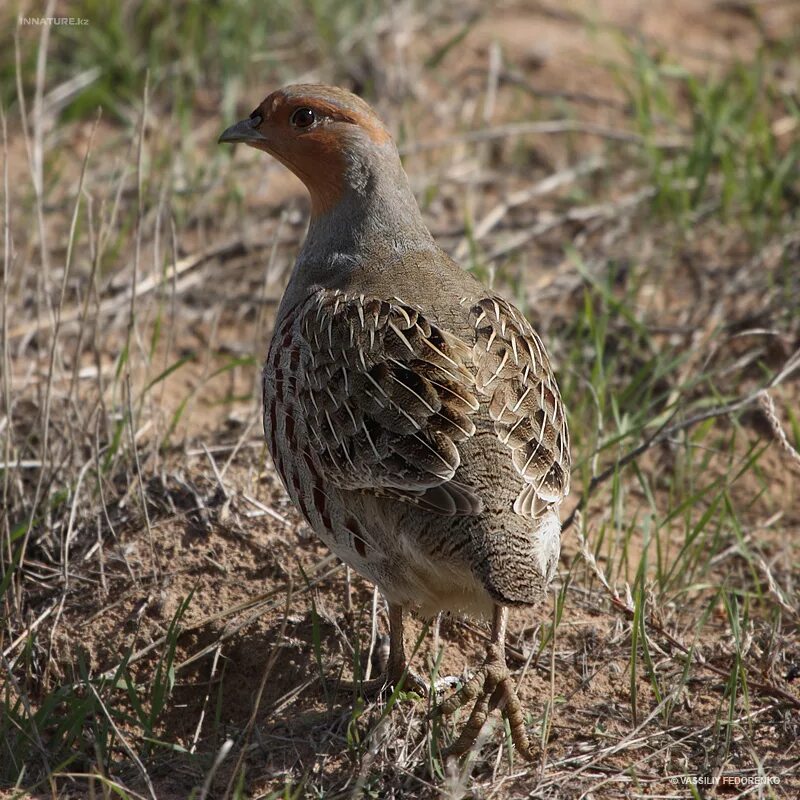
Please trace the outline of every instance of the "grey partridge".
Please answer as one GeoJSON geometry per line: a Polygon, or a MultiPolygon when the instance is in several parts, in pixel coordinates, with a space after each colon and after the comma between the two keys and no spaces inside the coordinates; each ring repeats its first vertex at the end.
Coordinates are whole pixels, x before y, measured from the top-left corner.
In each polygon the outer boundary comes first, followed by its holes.
{"type": "Polygon", "coordinates": [[[437,708],[446,714],[474,699],[474,708],[452,751],[460,754],[471,746],[491,710],[499,707],[509,720],[513,741],[525,757],[533,757],[519,700],[506,663],[504,648],[508,607],[536,604],[552,578],[559,558],[561,526],[557,510],[569,487],[570,455],[566,416],[545,347],[523,314],[506,300],[484,287],[437,246],[424,222],[389,131],[365,101],[342,89],[319,85],[292,85],[271,93],[250,116],[224,131],[219,142],[244,142],[277,158],[304,182],[311,196],[310,227],[281,302],[263,374],[264,427],[269,450],[288,493],[315,532],[344,562],[378,585],[389,604],[390,634],[389,683],[408,675],[403,639],[403,610],[414,609],[427,618],[443,610],[492,617],[492,636],[484,664],[461,690],[437,708]]]}

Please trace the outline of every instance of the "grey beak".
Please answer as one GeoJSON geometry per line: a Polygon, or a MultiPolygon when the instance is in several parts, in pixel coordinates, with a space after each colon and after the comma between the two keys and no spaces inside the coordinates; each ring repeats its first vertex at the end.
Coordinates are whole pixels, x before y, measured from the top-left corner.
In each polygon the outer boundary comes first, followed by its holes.
{"type": "Polygon", "coordinates": [[[218,143],[232,143],[243,142],[250,143],[260,141],[266,141],[266,137],[261,134],[253,125],[261,123],[261,119],[254,120],[249,117],[236,123],[223,131],[218,140],[218,143]]]}

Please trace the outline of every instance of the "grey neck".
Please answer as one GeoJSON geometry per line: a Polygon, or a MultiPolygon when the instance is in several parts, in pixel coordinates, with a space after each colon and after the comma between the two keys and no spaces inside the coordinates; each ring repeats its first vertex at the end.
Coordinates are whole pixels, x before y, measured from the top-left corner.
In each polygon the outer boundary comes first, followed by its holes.
{"type": "Polygon", "coordinates": [[[337,205],[327,213],[312,217],[306,239],[298,258],[294,277],[306,284],[340,285],[341,272],[346,271],[348,263],[356,264],[373,255],[378,260],[390,261],[393,253],[401,254],[410,250],[426,250],[436,246],[425,224],[393,142],[379,148],[390,148],[394,152],[368,153],[361,157],[350,154],[345,191],[337,205]]]}

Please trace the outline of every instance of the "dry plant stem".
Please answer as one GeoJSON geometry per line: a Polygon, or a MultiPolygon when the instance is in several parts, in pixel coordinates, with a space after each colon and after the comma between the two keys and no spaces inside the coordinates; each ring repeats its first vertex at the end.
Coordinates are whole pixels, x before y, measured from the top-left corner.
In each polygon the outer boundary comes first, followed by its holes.
{"type": "MultiPolygon", "coordinates": [[[[132,800],[147,800],[146,796],[116,782],[103,773],[104,772],[60,772],[56,774],[60,778],[66,778],[72,781],[83,780],[87,782],[90,800],[95,800],[95,782],[100,782],[103,789],[103,800],[116,796],[132,800]],[[112,788],[113,794],[107,790],[112,788]]],[[[51,796],[56,799],[58,795],[55,787],[51,785],[51,796]]]]}
{"type": "Polygon", "coordinates": [[[800,468],[800,453],[794,447],[789,440],[787,435],[783,428],[776,412],[774,403],[768,391],[764,390],[758,394],[757,399],[760,407],[767,420],[774,435],[783,451],[788,457],[790,461],[796,468],[800,468]]]}
{"type": "Polygon", "coordinates": [[[605,107],[614,109],[622,113],[629,113],[628,105],[623,102],[610,97],[601,96],[579,91],[565,91],[540,88],[532,85],[527,77],[522,73],[506,69],[501,72],[499,78],[501,84],[508,84],[519,88],[531,96],[539,98],[563,100],[570,103],[587,105],[593,107],[605,107]]]}
{"type": "MultiPolygon", "coordinates": [[[[50,616],[59,603],[54,601],[34,620],[22,630],[19,634],[2,652],[3,658],[8,658],[20,644],[26,641],[31,634],[50,616]]],[[[16,657],[8,665],[9,670],[13,668],[16,662],[16,657]]]]}
{"type": "Polygon", "coordinates": [[[781,590],[764,559],[759,557],[758,564],[766,579],[770,594],[775,602],[788,614],[796,619],[800,618],[800,613],[798,609],[789,604],[786,599],[785,593],[781,590]]]}
{"type": "MultiPolygon", "coordinates": [[[[77,339],[73,351],[73,365],[72,374],[68,391],[68,397],[75,398],[78,385],[81,363],[81,354],[83,350],[84,338],[86,331],[86,321],[90,302],[92,295],[92,289],[96,284],[96,278],[101,258],[101,251],[99,245],[89,248],[94,251],[91,263],[91,269],[88,281],[88,289],[85,295],[79,322],[77,339]]],[[[98,108],[96,120],[91,133],[91,139],[93,139],[102,115],[102,109],[98,108]]],[[[88,209],[91,220],[91,202],[88,209]]]]}
{"type": "Polygon", "coordinates": [[[204,443],[201,443],[201,446],[204,451],[209,462],[223,500],[227,500],[230,498],[230,494],[226,487],[221,473],[217,466],[215,459],[204,443]]]}
{"type": "MultiPolygon", "coordinates": [[[[44,86],[46,77],[47,55],[50,25],[42,26],[37,54],[35,89],[33,107],[32,168],[34,181],[36,185],[38,197],[42,196],[44,186],[43,182],[44,162],[43,129],[43,106],[44,86]]],[[[55,0],[48,0],[45,12],[45,17],[52,18],[55,7],[55,0]]],[[[45,283],[49,278],[47,264],[43,264],[45,283]]],[[[40,218],[40,224],[43,224],[43,214],[40,218]]],[[[39,205],[41,215],[43,208],[39,205]]],[[[44,229],[40,227],[40,235],[44,229]]]]}
{"type": "MultiPolygon", "coordinates": [[[[609,596],[613,607],[622,612],[630,619],[634,618],[635,610],[631,604],[621,598],[616,590],[612,588],[589,548],[587,540],[581,532],[581,512],[576,510],[577,525],[576,530],[581,554],[609,596]]],[[[645,623],[649,629],[661,636],[674,648],[686,656],[696,665],[726,679],[730,678],[731,670],[718,667],[702,659],[697,651],[683,644],[650,615],[644,615],[645,623]]],[[[751,676],[759,672],[742,658],[742,663],[748,674],[747,684],[750,689],[783,701],[796,709],[800,709],[800,698],[773,684],[757,680],[751,676]]]]}
{"type": "Polygon", "coordinates": [[[226,798],[230,796],[247,749],[247,745],[258,713],[266,683],[274,667],[281,650],[281,646],[285,638],[293,595],[293,582],[290,575],[286,590],[286,597],[283,616],[278,636],[265,666],[253,705],[252,711],[244,732],[240,749],[235,765],[232,771],[224,796],[226,798]]]}
{"type": "MultiPolygon", "coordinates": [[[[230,453],[221,470],[220,474],[224,477],[225,474],[241,448],[242,448],[250,435],[253,427],[259,421],[260,415],[260,411],[250,418],[242,433],[234,446],[230,449],[230,453]]],[[[263,442],[260,438],[257,442],[259,448],[263,448],[263,442]]],[[[278,516],[281,520],[282,519],[279,514],[278,516]]]]}
{"type": "MultiPolygon", "coordinates": [[[[286,518],[273,509],[247,494],[242,491],[241,497],[246,501],[258,509],[261,514],[258,514],[269,516],[282,524],[283,526],[291,528],[293,524],[286,518]]],[[[253,516],[251,513],[246,516],[253,516]]]]}
{"type": "Polygon", "coordinates": [[[144,765],[115,722],[92,683],[87,683],[88,686],[95,698],[118,739],[129,756],[136,765],[147,787],[150,797],[154,800],[158,800],[152,783],[148,773],[144,765]]]}
{"type": "MultiPolygon", "coordinates": [[[[169,316],[174,319],[176,306],[177,282],[174,273],[174,266],[177,260],[174,224],[170,226],[171,248],[169,266],[162,266],[161,245],[161,232],[164,219],[167,187],[163,185],[159,197],[154,226],[153,259],[152,274],[162,276],[163,292],[159,293],[157,305],[165,304],[166,299],[169,303],[169,316]]],[[[166,371],[171,363],[176,332],[176,325],[168,325],[166,339],[162,357],[162,371],[166,371]]],[[[162,381],[159,390],[159,406],[164,406],[167,396],[167,381],[162,381]]],[[[160,450],[157,443],[158,439],[154,437],[152,446],[154,457],[158,458],[160,450]]],[[[170,216],[169,223],[173,221],[170,216]]]]}
{"type": "Polygon", "coordinates": [[[136,417],[134,411],[131,362],[132,354],[132,344],[137,327],[136,314],[136,290],[140,266],[143,216],[143,172],[144,142],[147,119],[149,72],[145,77],[145,83],[143,91],[143,104],[137,154],[137,208],[135,242],[132,282],[132,289],[130,297],[128,326],[126,338],[127,357],[125,364],[124,384],[126,388],[127,411],[131,450],[134,460],[136,478],[139,492],[143,516],[148,536],[150,550],[153,579],[157,582],[161,568],[156,553],[146,493],[136,438],[136,417]]]}
{"type": "MultiPolygon", "coordinates": [[[[287,218],[287,213],[284,209],[278,220],[269,257],[265,266],[261,288],[261,301],[259,305],[255,328],[255,333],[253,343],[253,352],[260,352],[264,345],[265,325],[265,319],[268,295],[268,288],[275,279],[275,264],[277,257],[281,234],[287,218]]],[[[255,385],[253,394],[254,408],[254,414],[261,416],[260,386],[261,374],[257,371],[254,377],[255,385]]]]}
{"type": "MultiPolygon", "coordinates": [[[[126,166],[119,181],[110,213],[106,217],[101,214],[97,234],[94,239],[90,238],[90,249],[92,257],[92,265],[84,309],[79,314],[79,329],[87,325],[91,326],[92,346],[96,376],[96,393],[97,411],[95,419],[95,430],[96,448],[98,452],[97,475],[102,475],[99,460],[100,440],[108,441],[112,438],[108,426],[110,417],[106,399],[105,381],[103,375],[102,348],[103,334],[97,322],[98,318],[96,313],[92,320],[89,316],[89,306],[91,302],[95,313],[100,303],[101,291],[98,278],[103,257],[114,226],[122,195],[122,190],[127,174],[126,166]]],[[[102,480],[97,480],[103,509],[109,529],[116,539],[109,517],[102,480]]],[[[78,352],[76,351],[76,368],[79,362],[78,352]]],[[[119,457],[120,447],[114,461],[119,457]]],[[[105,209],[102,204],[101,212],[105,209]]]]}
{"type": "MultiPolygon", "coordinates": [[[[10,482],[11,441],[13,433],[11,387],[10,379],[11,367],[8,332],[8,290],[11,255],[10,205],[8,162],[8,143],[6,119],[4,109],[0,102],[0,127],[2,128],[3,148],[3,277],[0,289],[0,313],[2,317],[0,332],[2,339],[2,348],[0,352],[0,364],[2,375],[3,409],[5,415],[2,423],[5,427],[3,442],[3,461],[6,466],[3,470],[2,491],[2,508],[9,508],[10,482]]],[[[11,542],[9,514],[3,514],[0,532],[4,542],[8,544],[8,550],[0,549],[0,569],[4,575],[13,562],[13,552],[10,546],[11,542]]],[[[7,595],[4,599],[5,617],[10,620],[7,595]]],[[[9,635],[12,629],[9,624],[9,635]]]]}
{"type": "MultiPolygon", "coordinates": [[[[66,290],[67,280],[72,259],[78,217],[88,163],[94,139],[100,119],[100,113],[98,112],[90,134],[83,162],[79,180],[69,234],[62,287],[62,293],[57,310],[57,315],[60,315],[66,290]]],[[[80,471],[73,494],[73,500],[62,549],[63,557],[63,563],[64,585],[66,589],[69,583],[68,556],[70,536],[74,525],[76,508],[82,482],[87,470],[92,464],[92,460],[88,459],[80,471]]],[[[53,364],[51,360],[48,377],[48,386],[52,381],[53,364]]],[[[55,340],[59,332],[58,318],[53,333],[55,340]]]]}
{"type": "Polygon", "coordinates": [[[574,522],[577,514],[584,509],[596,488],[615,474],[622,468],[655,445],[672,437],[677,433],[688,429],[708,419],[736,412],[756,402],[763,402],[760,398],[767,390],[780,384],[800,368],[800,349],[786,361],[784,367],[769,380],[765,386],[739,400],[704,411],[672,425],[668,425],[669,420],[665,421],[659,429],[643,442],[615,462],[601,473],[592,478],[580,501],[563,523],[563,530],[567,530],[574,522]]]}
{"type": "MultiPolygon", "coordinates": [[[[167,281],[174,281],[179,277],[215,258],[227,258],[245,254],[251,250],[239,237],[222,243],[210,246],[196,253],[178,260],[167,278],[160,274],[148,276],[137,282],[128,290],[117,296],[107,298],[99,302],[90,321],[96,322],[107,316],[118,312],[127,305],[162,286],[167,281]]],[[[38,319],[11,329],[8,334],[10,339],[24,338],[39,330],[45,329],[51,326],[51,322],[43,319],[38,319]]],[[[68,324],[86,321],[82,314],[81,308],[73,308],[62,314],[61,321],[62,327],[68,324]]]]}
{"type": "Polygon", "coordinates": [[[659,149],[679,149],[687,145],[683,137],[667,137],[648,142],[640,135],[632,132],[575,120],[564,119],[535,122],[518,122],[464,133],[460,135],[434,140],[418,142],[398,148],[402,155],[408,155],[435,149],[448,147],[459,144],[484,142],[516,136],[536,134],[540,135],[547,134],[579,133],[638,145],[648,144],[659,149]]]}
{"type": "MultiPolygon", "coordinates": [[[[14,41],[15,47],[15,71],[17,86],[17,96],[20,106],[20,117],[24,141],[30,169],[32,184],[34,189],[40,252],[42,263],[42,277],[44,285],[49,285],[49,255],[47,247],[46,229],[44,219],[43,194],[43,148],[41,118],[42,114],[42,102],[46,72],[47,53],[50,25],[42,25],[37,56],[35,90],[33,106],[33,131],[31,136],[28,125],[28,119],[22,82],[23,70],[21,64],[19,41],[19,30],[15,31],[14,41]]],[[[52,18],[55,0],[48,0],[45,15],[52,18]]]]}
{"type": "MultiPolygon", "coordinates": [[[[670,699],[669,695],[660,702],[633,730],[618,742],[606,748],[603,748],[599,754],[592,754],[585,763],[576,768],[572,766],[570,770],[570,778],[573,779],[578,775],[596,766],[609,756],[635,747],[648,738],[647,734],[641,735],[651,722],[660,715],[670,699]]],[[[654,754],[649,754],[641,761],[643,762],[650,758],[654,757],[654,754]]],[[[675,727],[670,733],[678,731],[682,728],[675,727]]],[[[663,736],[665,731],[659,731],[657,735],[663,736]]],[[[587,792],[581,795],[582,799],[587,797],[587,792]]],[[[673,744],[678,744],[682,740],[678,739],[673,744]]]]}
{"type": "MultiPolygon", "coordinates": [[[[170,315],[172,319],[177,319],[178,280],[177,269],[179,244],[174,215],[170,211],[169,218],[171,255],[169,275],[171,279],[169,296],[170,300],[170,315]]],[[[174,351],[178,329],[177,325],[170,325],[168,331],[167,342],[164,359],[165,370],[170,362],[171,355],[174,351]]],[[[166,382],[162,386],[162,390],[166,391],[166,382]]]]}
{"type": "Polygon", "coordinates": [[[353,614],[353,601],[352,597],[353,593],[352,586],[352,571],[349,565],[345,565],[345,580],[346,584],[345,597],[345,610],[347,614],[353,614]]]}
{"type": "MultiPolygon", "coordinates": [[[[561,774],[565,776],[561,780],[553,779],[548,780],[539,785],[539,790],[558,786],[563,788],[566,784],[574,782],[577,776],[600,764],[608,757],[627,750],[640,748],[654,739],[668,738],[668,744],[647,754],[629,766],[632,770],[654,759],[661,757],[670,749],[695,741],[707,741],[704,737],[718,725],[717,721],[681,736],[686,729],[679,725],[649,733],[642,733],[660,714],[671,698],[667,695],[638,726],[618,742],[585,755],[570,754],[566,757],[549,765],[553,771],[561,769],[561,774]]],[[[771,710],[771,705],[745,714],[733,720],[733,724],[741,724],[752,720],[771,710]]],[[[609,769],[612,777],[605,779],[580,795],[581,800],[592,796],[591,792],[618,776],[618,769],[609,769]]]]}
{"type": "Polygon", "coordinates": [[[652,197],[655,193],[652,188],[648,187],[623,196],[612,202],[582,207],[574,207],[569,209],[562,214],[547,217],[532,227],[525,227],[489,252],[486,256],[487,261],[491,262],[518,250],[531,241],[546,233],[570,222],[579,222],[583,224],[594,218],[617,219],[625,212],[632,210],[644,201],[652,197]]]}
{"type": "MultiPolygon", "coordinates": [[[[42,467],[39,472],[34,500],[31,506],[31,513],[21,547],[18,569],[22,570],[42,491],[46,471],[45,466],[48,460],[50,427],[50,416],[57,347],[60,331],[61,315],[65,300],[70,273],[78,217],[85,178],[94,138],[100,118],[99,114],[91,131],[83,161],[72,215],[64,267],[58,302],[56,307],[48,360],[48,369],[45,390],[45,398],[43,410],[43,428],[40,460],[42,467]]],[[[17,597],[17,609],[22,608],[21,583],[17,597]]],[[[67,574],[66,559],[63,566],[66,580],[67,574]]]]}
{"type": "Polygon", "coordinates": [[[556,639],[558,627],[558,609],[557,594],[552,594],[553,599],[552,618],[552,634],[550,647],[551,651],[549,670],[549,705],[542,728],[540,773],[544,774],[547,761],[547,751],[555,708],[555,677],[556,655],[556,639]]]}
{"type": "MultiPolygon", "coordinates": [[[[370,621],[370,641],[367,653],[364,677],[365,681],[369,680],[371,674],[373,658],[377,641],[377,633],[378,629],[377,620],[377,608],[379,596],[379,591],[377,586],[373,586],[370,621]]],[[[347,576],[349,579],[349,568],[347,568],[347,576]]]]}
{"type": "MultiPolygon", "coordinates": [[[[229,629],[213,643],[174,667],[176,672],[210,652],[214,651],[219,644],[232,636],[259,616],[268,608],[275,607],[267,602],[280,593],[281,589],[276,588],[224,610],[205,617],[194,623],[181,627],[181,633],[198,630],[212,623],[263,604],[265,608],[260,610],[256,616],[248,619],[242,624],[229,629]]],[[[317,576],[302,588],[296,595],[304,594],[341,567],[341,562],[335,563],[332,569],[325,571],[323,570],[338,559],[333,555],[329,555],[305,573],[308,577],[317,576]]],[[[163,635],[133,653],[127,661],[128,664],[136,663],[151,652],[167,642],[167,636],[163,635]]],[[[109,679],[113,677],[118,667],[114,667],[98,676],[109,679]]],[[[83,623],[88,625],[106,608],[83,623]]]]}
{"type": "MultiPolygon", "coordinates": [[[[492,208],[475,226],[471,235],[474,241],[479,241],[485,238],[508,213],[513,209],[526,204],[537,198],[555,191],[560,188],[574,182],[577,178],[592,174],[605,166],[605,161],[597,158],[590,158],[572,167],[554,173],[525,189],[510,194],[492,208]]],[[[454,258],[458,260],[464,258],[468,253],[469,245],[464,240],[455,251],[454,258]]]]}
{"type": "MultiPolygon", "coordinates": [[[[35,166],[34,147],[31,142],[22,78],[21,58],[19,43],[19,30],[14,34],[16,85],[22,131],[35,198],[39,236],[39,243],[42,266],[42,278],[49,274],[41,185],[35,166]]],[[[31,508],[37,509],[41,492],[46,460],[46,441],[49,419],[47,413],[43,412],[44,424],[42,454],[38,479],[31,508]]],[[[21,573],[33,521],[32,515],[21,546],[18,569],[21,573]]],[[[22,585],[15,582],[13,594],[15,609],[19,617],[21,613],[22,603],[22,585]]],[[[37,324],[31,328],[33,332],[39,329],[38,320],[42,315],[37,309],[37,324]]],[[[45,29],[50,26],[43,26],[41,37],[46,37],[50,34],[45,29]]],[[[39,76],[39,67],[44,64],[40,58],[37,62],[37,80],[39,76]]],[[[40,54],[42,50],[41,43],[47,39],[40,38],[40,54]]],[[[10,236],[10,230],[7,225],[6,237],[10,236]]],[[[41,292],[37,292],[37,304],[41,296],[41,292]]],[[[8,163],[7,156],[4,163],[7,171],[8,163]]],[[[6,190],[6,204],[9,205],[8,194],[6,190]]],[[[4,286],[4,293],[7,292],[7,282],[4,286]]],[[[10,423],[10,404],[8,410],[10,423]]]]}
{"type": "Polygon", "coordinates": [[[214,777],[220,766],[230,751],[234,743],[232,739],[226,739],[223,743],[215,757],[214,761],[206,776],[199,796],[199,800],[206,800],[210,792],[214,777]]]}

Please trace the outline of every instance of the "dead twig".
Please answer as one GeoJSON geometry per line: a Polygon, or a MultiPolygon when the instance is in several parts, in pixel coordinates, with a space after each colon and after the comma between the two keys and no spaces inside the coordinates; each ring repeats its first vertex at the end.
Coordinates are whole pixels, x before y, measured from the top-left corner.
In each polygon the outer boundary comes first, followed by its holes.
{"type": "Polygon", "coordinates": [[[633,132],[596,124],[569,119],[560,119],[535,122],[518,122],[466,132],[460,135],[412,143],[399,148],[401,155],[409,155],[441,148],[446,148],[461,144],[472,144],[525,135],[538,135],[574,133],[588,135],[641,146],[645,144],[662,150],[679,149],[686,145],[686,140],[682,137],[666,137],[649,140],[633,132]]]}
{"type": "MultiPolygon", "coordinates": [[[[173,281],[179,276],[215,258],[228,258],[246,254],[251,247],[240,238],[236,238],[209,247],[176,261],[173,269],[166,275],[161,273],[149,275],[118,296],[107,298],[100,302],[91,321],[113,314],[141,297],[159,288],[166,282],[173,281]]],[[[34,319],[12,329],[7,333],[10,339],[26,337],[35,332],[51,326],[54,321],[45,319],[34,319]]],[[[82,307],[77,307],[61,314],[59,325],[63,326],[81,321],[82,317],[82,307]]]]}
{"type": "Polygon", "coordinates": [[[672,425],[668,425],[669,421],[674,418],[674,414],[665,421],[650,437],[627,453],[599,474],[592,478],[580,501],[563,523],[563,530],[568,529],[574,522],[577,514],[584,510],[590,497],[598,487],[625,466],[635,460],[653,446],[708,419],[727,415],[739,411],[756,402],[764,402],[760,399],[769,389],[778,385],[800,368],[800,350],[797,350],[787,361],[781,371],[777,373],[762,387],[745,397],[730,403],[708,409],[672,425]]]}
{"type": "MultiPolygon", "coordinates": [[[[642,616],[647,627],[667,641],[671,647],[680,652],[694,664],[727,680],[732,670],[719,667],[703,659],[695,648],[686,646],[662,626],[650,613],[642,616]]],[[[634,619],[635,610],[631,602],[622,599],[617,591],[611,586],[588,546],[587,540],[580,530],[580,524],[577,524],[576,531],[581,555],[600,582],[610,599],[613,607],[625,614],[628,619],[634,619]]],[[[744,668],[748,671],[747,684],[749,689],[780,700],[796,709],[800,709],[800,698],[773,684],[752,678],[757,671],[741,658],[744,668]]],[[[576,510],[575,515],[580,522],[580,512],[576,510]]]]}
{"type": "Polygon", "coordinates": [[[758,403],[775,437],[784,453],[788,456],[789,460],[795,467],[800,468],[800,452],[791,444],[776,412],[774,403],[768,391],[766,389],[758,393],[757,398],[758,403]]]}

